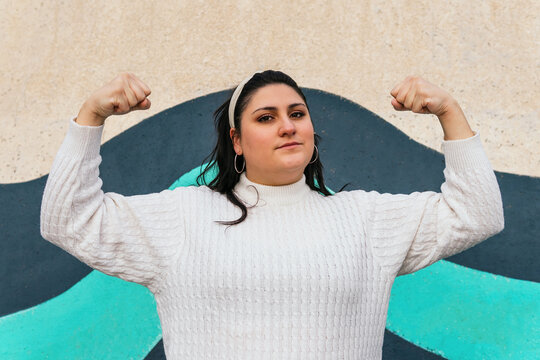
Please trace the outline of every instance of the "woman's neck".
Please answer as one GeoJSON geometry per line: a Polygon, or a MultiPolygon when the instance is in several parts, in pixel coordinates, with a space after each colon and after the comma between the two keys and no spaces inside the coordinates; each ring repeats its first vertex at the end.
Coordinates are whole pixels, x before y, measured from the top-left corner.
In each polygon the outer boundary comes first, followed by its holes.
{"type": "Polygon", "coordinates": [[[244,173],[247,179],[252,182],[262,185],[271,186],[281,186],[288,185],[296,183],[303,178],[304,175],[303,172],[297,172],[283,173],[277,174],[265,173],[264,175],[258,174],[255,172],[249,172],[247,169],[244,173]]]}
{"type": "Polygon", "coordinates": [[[254,205],[259,206],[270,205],[285,205],[299,202],[312,191],[307,184],[305,180],[305,176],[303,173],[298,181],[289,184],[276,186],[257,183],[248,179],[245,172],[241,174],[239,182],[235,186],[234,191],[239,198],[249,206],[254,205]]]}

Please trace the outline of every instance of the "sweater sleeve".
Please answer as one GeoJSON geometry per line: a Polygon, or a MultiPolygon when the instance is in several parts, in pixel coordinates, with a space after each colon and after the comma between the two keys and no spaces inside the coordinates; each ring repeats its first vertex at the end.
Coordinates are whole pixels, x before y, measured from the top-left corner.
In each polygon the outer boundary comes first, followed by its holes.
{"type": "Polygon", "coordinates": [[[157,193],[143,195],[125,196],[112,192],[104,193],[101,188],[103,181],[99,178],[100,150],[101,137],[104,125],[98,126],[83,126],[74,122],[72,118],[65,138],[53,162],[45,187],[42,200],[40,218],[40,229],[42,237],[63,249],[91,267],[110,275],[146,286],[155,292],[165,268],[169,265],[169,260],[178,249],[183,232],[183,223],[177,218],[179,191],[167,189],[157,193]]]}
{"type": "Polygon", "coordinates": [[[368,214],[367,232],[375,257],[386,271],[393,276],[397,276],[412,273],[428,266],[439,260],[461,252],[504,230],[504,218],[501,194],[494,172],[481,144],[479,133],[476,131],[472,137],[458,140],[443,140],[441,147],[445,158],[444,182],[441,186],[441,192],[426,191],[407,194],[392,194],[373,191],[367,192],[368,214]]]}

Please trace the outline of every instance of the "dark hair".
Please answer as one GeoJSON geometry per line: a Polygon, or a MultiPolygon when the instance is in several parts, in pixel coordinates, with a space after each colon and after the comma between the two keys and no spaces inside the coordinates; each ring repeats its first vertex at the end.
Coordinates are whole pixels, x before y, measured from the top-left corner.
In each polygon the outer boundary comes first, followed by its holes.
{"type": "MultiPolygon", "coordinates": [[[[204,159],[203,164],[208,163],[197,179],[197,184],[206,185],[211,189],[226,195],[229,201],[240,208],[242,212],[240,218],[230,221],[218,221],[225,225],[233,225],[243,222],[247,216],[247,209],[244,203],[237,198],[232,191],[242,175],[235,171],[234,162],[236,154],[230,136],[230,129],[228,111],[230,102],[234,89],[231,89],[231,95],[214,113],[214,118],[217,135],[217,142],[211,154],[204,159]],[[206,183],[205,177],[214,171],[216,163],[218,167],[217,175],[210,183],[206,183]]],[[[241,133],[241,115],[255,92],[259,89],[270,84],[283,83],[294,89],[304,101],[309,110],[306,98],[296,83],[291,77],[280,71],[267,70],[261,73],[256,73],[245,85],[238,99],[234,113],[234,123],[237,133],[241,133]]],[[[323,169],[319,154],[314,162],[307,165],[304,171],[306,183],[310,188],[327,196],[332,195],[324,184],[323,169]]],[[[319,135],[314,134],[314,142],[317,146],[320,139],[319,135]]]]}

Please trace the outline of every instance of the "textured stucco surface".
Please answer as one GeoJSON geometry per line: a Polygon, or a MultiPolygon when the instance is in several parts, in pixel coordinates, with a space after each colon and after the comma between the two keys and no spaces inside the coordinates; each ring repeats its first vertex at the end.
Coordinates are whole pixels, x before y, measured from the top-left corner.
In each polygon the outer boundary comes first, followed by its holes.
{"type": "Polygon", "coordinates": [[[439,151],[443,133],[436,116],[394,111],[390,103],[390,90],[407,75],[416,74],[442,87],[458,100],[474,130],[480,131],[484,146],[495,170],[540,177],[540,16],[540,2],[534,0],[514,2],[490,1],[471,3],[467,1],[432,2],[428,1],[294,1],[183,2],[101,1],[68,1],[45,2],[0,0],[2,10],[0,14],[0,109],[0,183],[22,182],[47,174],[67,130],[69,117],[76,115],[84,100],[95,90],[123,71],[134,72],[152,89],[151,110],[108,118],[103,137],[103,143],[149,116],[187,100],[231,87],[255,70],[273,68],[289,73],[301,86],[321,89],[347,98],[369,109],[400,129],[413,139],[439,151]]]}

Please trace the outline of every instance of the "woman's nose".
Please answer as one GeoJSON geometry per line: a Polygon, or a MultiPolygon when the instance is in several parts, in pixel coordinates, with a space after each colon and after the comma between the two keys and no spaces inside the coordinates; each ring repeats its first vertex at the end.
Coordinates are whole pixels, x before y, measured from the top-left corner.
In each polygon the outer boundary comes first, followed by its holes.
{"type": "Polygon", "coordinates": [[[280,136],[289,135],[294,135],[296,131],[296,128],[293,120],[291,119],[286,115],[285,116],[281,116],[281,119],[279,133],[280,136]]]}

